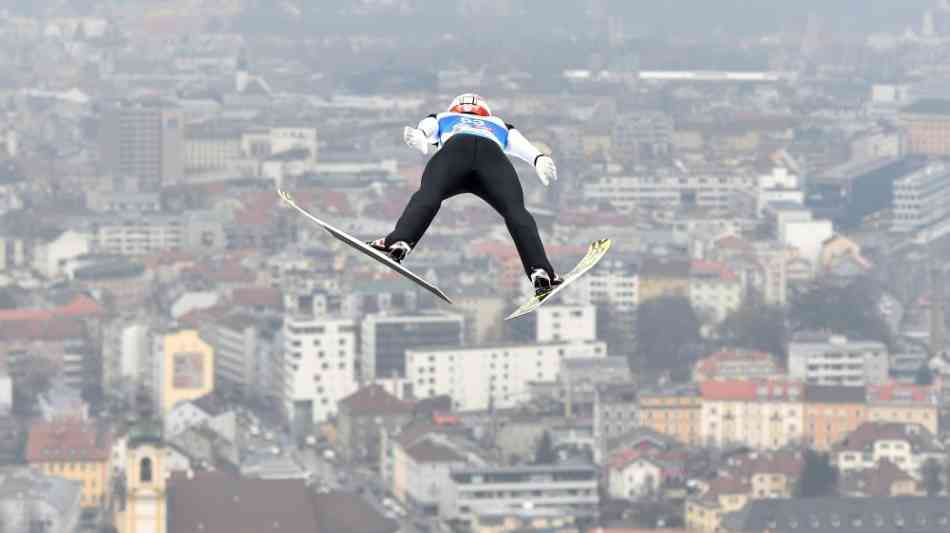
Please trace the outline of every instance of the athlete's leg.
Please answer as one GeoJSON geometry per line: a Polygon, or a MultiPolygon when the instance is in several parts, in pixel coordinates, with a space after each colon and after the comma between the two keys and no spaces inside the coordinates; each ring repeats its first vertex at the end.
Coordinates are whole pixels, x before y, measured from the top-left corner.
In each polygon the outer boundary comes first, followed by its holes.
{"type": "Polygon", "coordinates": [[[476,159],[471,191],[488,203],[503,217],[517,249],[526,273],[529,277],[534,269],[541,268],[553,276],[554,272],[544,249],[535,220],[525,207],[523,190],[517,172],[505,154],[491,141],[480,139],[476,159]]]}
{"type": "Polygon", "coordinates": [[[399,241],[405,241],[413,248],[426,231],[439,210],[444,199],[466,191],[466,182],[471,171],[474,147],[471,136],[455,136],[429,160],[422,175],[420,188],[414,193],[396,224],[394,230],[386,237],[385,244],[390,245],[399,241]]]}

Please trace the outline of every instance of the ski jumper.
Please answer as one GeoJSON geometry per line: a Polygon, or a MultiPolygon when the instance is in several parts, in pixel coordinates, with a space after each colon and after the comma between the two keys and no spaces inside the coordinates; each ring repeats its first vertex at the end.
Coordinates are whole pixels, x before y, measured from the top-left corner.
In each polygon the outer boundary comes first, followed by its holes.
{"type": "Polygon", "coordinates": [[[414,246],[425,233],[445,199],[464,193],[471,193],[485,201],[502,216],[515,244],[525,271],[529,276],[534,269],[541,268],[553,276],[554,270],[547,257],[534,218],[525,208],[523,190],[516,171],[506,153],[532,164],[543,154],[536,148],[513,126],[493,116],[486,117],[452,112],[429,115],[419,123],[419,129],[425,133],[430,144],[442,146],[428,162],[423,173],[419,190],[414,193],[392,232],[386,238],[387,245],[402,240],[414,246]]]}

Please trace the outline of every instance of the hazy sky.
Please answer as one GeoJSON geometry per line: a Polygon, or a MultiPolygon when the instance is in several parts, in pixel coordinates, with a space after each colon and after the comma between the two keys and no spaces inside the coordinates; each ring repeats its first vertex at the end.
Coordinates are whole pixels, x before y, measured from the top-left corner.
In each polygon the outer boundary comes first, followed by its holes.
{"type": "MultiPolygon", "coordinates": [[[[623,17],[631,29],[667,33],[699,35],[716,31],[745,33],[759,30],[774,31],[800,28],[810,12],[818,14],[828,29],[865,32],[905,28],[909,23],[919,28],[923,10],[937,6],[937,0],[669,0],[603,0],[609,12],[623,17]]],[[[580,0],[511,0],[520,14],[516,31],[527,33],[543,32],[548,24],[568,30],[585,17],[588,2],[580,0]]],[[[409,18],[386,16],[374,21],[378,30],[393,29],[416,22],[436,20],[444,30],[466,21],[452,16],[459,2],[451,0],[416,0],[425,15],[409,18]]],[[[93,0],[0,0],[0,10],[7,6],[24,13],[49,12],[54,5],[56,11],[85,11],[104,3],[93,0]]],[[[333,11],[353,3],[349,0],[296,0],[307,9],[320,15],[309,23],[331,22],[333,11]]],[[[259,11],[279,12],[274,0],[258,0],[259,11]]],[[[477,32],[478,28],[468,26],[468,30],[477,32]]]]}

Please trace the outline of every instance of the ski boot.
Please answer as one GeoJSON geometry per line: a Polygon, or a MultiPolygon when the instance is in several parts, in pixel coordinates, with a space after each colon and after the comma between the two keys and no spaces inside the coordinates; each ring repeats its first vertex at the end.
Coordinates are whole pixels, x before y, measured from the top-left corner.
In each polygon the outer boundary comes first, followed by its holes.
{"type": "Polygon", "coordinates": [[[367,244],[377,251],[381,252],[397,263],[401,263],[406,257],[412,249],[410,245],[404,241],[399,241],[387,246],[385,242],[386,241],[385,237],[372,241],[368,241],[367,244]]]}
{"type": "Polygon", "coordinates": [[[532,271],[530,278],[535,290],[535,296],[540,296],[552,290],[559,285],[563,283],[563,279],[558,275],[554,273],[553,277],[545,270],[541,268],[537,268],[532,271]]]}

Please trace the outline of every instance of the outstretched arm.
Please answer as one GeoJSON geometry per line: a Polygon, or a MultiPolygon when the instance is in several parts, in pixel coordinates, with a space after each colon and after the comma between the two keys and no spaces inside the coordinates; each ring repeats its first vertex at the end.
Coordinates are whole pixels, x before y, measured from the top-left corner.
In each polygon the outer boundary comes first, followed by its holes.
{"type": "Polygon", "coordinates": [[[429,144],[436,145],[439,143],[438,130],[438,122],[436,114],[430,114],[419,122],[417,129],[423,132],[429,144]]]}
{"type": "Polygon", "coordinates": [[[527,140],[523,134],[513,126],[508,125],[509,129],[508,136],[508,143],[507,152],[511,155],[534,165],[538,157],[543,153],[535,147],[532,143],[527,140]]]}
{"type": "Polygon", "coordinates": [[[429,145],[437,145],[439,141],[438,130],[438,122],[435,115],[430,115],[420,121],[417,128],[412,128],[408,126],[404,128],[404,140],[409,146],[418,150],[423,154],[427,154],[429,145]]]}
{"type": "Polygon", "coordinates": [[[516,129],[512,126],[508,125],[509,128],[507,153],[513,156],[528,162],[534,166],[540,180],[545,186],[549,186],[550,182],[557,179],[556,167],[552,159],[548,156],[544,154],[531,143],[516,129]]]}

